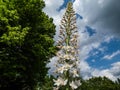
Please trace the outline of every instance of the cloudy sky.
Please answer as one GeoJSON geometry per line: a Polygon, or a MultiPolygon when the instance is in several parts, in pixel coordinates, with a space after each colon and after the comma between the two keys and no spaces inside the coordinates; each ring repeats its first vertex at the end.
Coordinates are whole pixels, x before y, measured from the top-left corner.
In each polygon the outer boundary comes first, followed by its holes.
{"type": "MultiPolygon", "coordinates": [[[[120,0],[72,0],[74,9],[76,11],[77,19],[77,25],[80,36],[80,44],[79,42],[80,48],[80,58],[81,64],[80,62],[81,74],[85,80],[93,76],[106,76],[111,79],[114,80],[116,80],[116,78],[120,78],[120,4],[120,0]]],[[[54,39],[55,41],[57,38],[57,37],[59,30],[59,25],[63,15],[65,11],[66,5],[69,0],[44,0],[46,5],[46,6],[43,11],[48,15],[54,19],[54,23],[56,26],[56,35],[54,39]]],[[[52,61],[53,62],[48,65],[50,65],[53,63],[56,58],[55,57],[51,59],[52,61]]],[[[53,66],[50,71],[51,73],[53,69],[53,66]]]]}

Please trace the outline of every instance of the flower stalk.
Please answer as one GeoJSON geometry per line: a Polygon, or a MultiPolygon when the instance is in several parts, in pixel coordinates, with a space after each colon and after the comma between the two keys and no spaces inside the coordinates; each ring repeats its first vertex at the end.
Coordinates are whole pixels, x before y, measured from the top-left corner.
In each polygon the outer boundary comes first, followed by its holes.
{"type": "Polygon", "coordinates": [[[79,72],[80,71],[78,67],[79,63],[78,52],[78,33],[76,25],[76,18],[75,11],[73,9],[73,5],[72,7],[73,3],[72,2],[68,2],[67,8],[65,14],[63,15],[63,19],[61,21],[60,29],[59,40],[57,42],[57,46],[60,50],[58,51],[56,55],[57,55],[58,59],[56,64],[56,68],[55,72],[58,76],[59,77],[55,80],[53,80],[54,82],[55,87],[53,88],[56,90],[75,90],[81,85],[79,72]]]}

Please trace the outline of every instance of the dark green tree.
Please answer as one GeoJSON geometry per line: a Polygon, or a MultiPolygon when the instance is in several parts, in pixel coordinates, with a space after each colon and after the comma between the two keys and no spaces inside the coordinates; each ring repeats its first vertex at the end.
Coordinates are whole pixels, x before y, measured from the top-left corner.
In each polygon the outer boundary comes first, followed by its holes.
{"type": "Polygon", "coordinates": [[[45,79],[45,83],[46,84],[42,85],[41,89],[42,87],[42,90],[53,90],[54,81],[53,83],[53,81],[54,77],[52,76],[46,76],[45,79]]]}
{"type": "Polygon", "coordinates": [[[119,78],[115,81],[116,89],[117,90],[119,90],[120,88],[120,78],[119,78]]]}
{"type": "Polygon", "coordinates": [[[21,89],[28,90],[34,90],[34,88],[38,85],[42,85],[44,82],[44,77],[46,76],[48,68],[45,67],[47,62],[48,62],[50,57],[54,55],[55,49],[53,45],[54,41],[52,39],[55,33],[55,27],[53,23],[53,20],[46,15],[42,10],[43,9],[45,5],[43,1],[44,0],[1,0],[0,3],[0,89],[2,90],[6,89],[10,90],[23,90],[21,89]]]}
{"type": "Polygon", "coordinates": [[[116,84],[115,82],[111,80],[106,77],[94,77],[92,78],[88,79],[90,80],[83,80],[82,82],[82,86],[81,84],[80,90],[119,90],[120,89],[119,86],[120,84],[116,84]]]}

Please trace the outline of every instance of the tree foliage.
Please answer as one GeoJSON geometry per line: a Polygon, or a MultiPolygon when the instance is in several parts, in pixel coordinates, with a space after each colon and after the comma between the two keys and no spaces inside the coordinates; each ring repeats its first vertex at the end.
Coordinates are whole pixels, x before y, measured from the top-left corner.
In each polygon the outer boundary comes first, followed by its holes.
{"type": "Polygon", "coordinates": [[[83,90],[119,90],[120,88],[120,83],[118,83],[119,78],[116,82],[115,80],[115,82],[106,77],[94,77],[92,78],[88,79],[90,80],[83,80],[81,87],[78,89],[83,90]]]}
{"type": "Polygon", "coordinates": [[[23,90],[21,89],[28,90],[33,90],[36,85],[44,83],[44,78],[47,73],[46,63],[48,62],[50,57],[53,56],[54,52],[55,52],[55,48],[53,45],[54,41],[52,39],[55,33],[55,27],[53,23],[53,20],[46,15],[42,10],[45,5],[43,1],[44,0],[0,0],[0,88],[1,90],[5,89],[12,90],[23,90]]]}

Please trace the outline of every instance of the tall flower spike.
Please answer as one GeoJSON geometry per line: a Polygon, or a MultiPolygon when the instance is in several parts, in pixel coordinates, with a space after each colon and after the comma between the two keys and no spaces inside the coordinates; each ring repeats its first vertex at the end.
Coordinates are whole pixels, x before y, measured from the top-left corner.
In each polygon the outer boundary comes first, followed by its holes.
{"type": "Polygon", "coordinates": [[[78,55],[78,33],[76,25],[76,18],[75,11],[73,9],[73,5],[72,7],[73,3],[70,1],[69,0],[65,14],[63,15],[63,19],[61,21],[60,29],[59,40],[57,44],[57,46],[60,50],[57,53],[57,55],[58,59],[56,64],[57,66],[55,72],[56,72],[58,76],[59,77],[55,79],[57,80],[53,80],[54,82],[55,87],[54,88],[65,90],[67,89],[68,90],[74,90],[78,88],[81,84],[79,78],[80,77],[79,72],[80,69],[78,67],[79,62],[78,55]]]}

